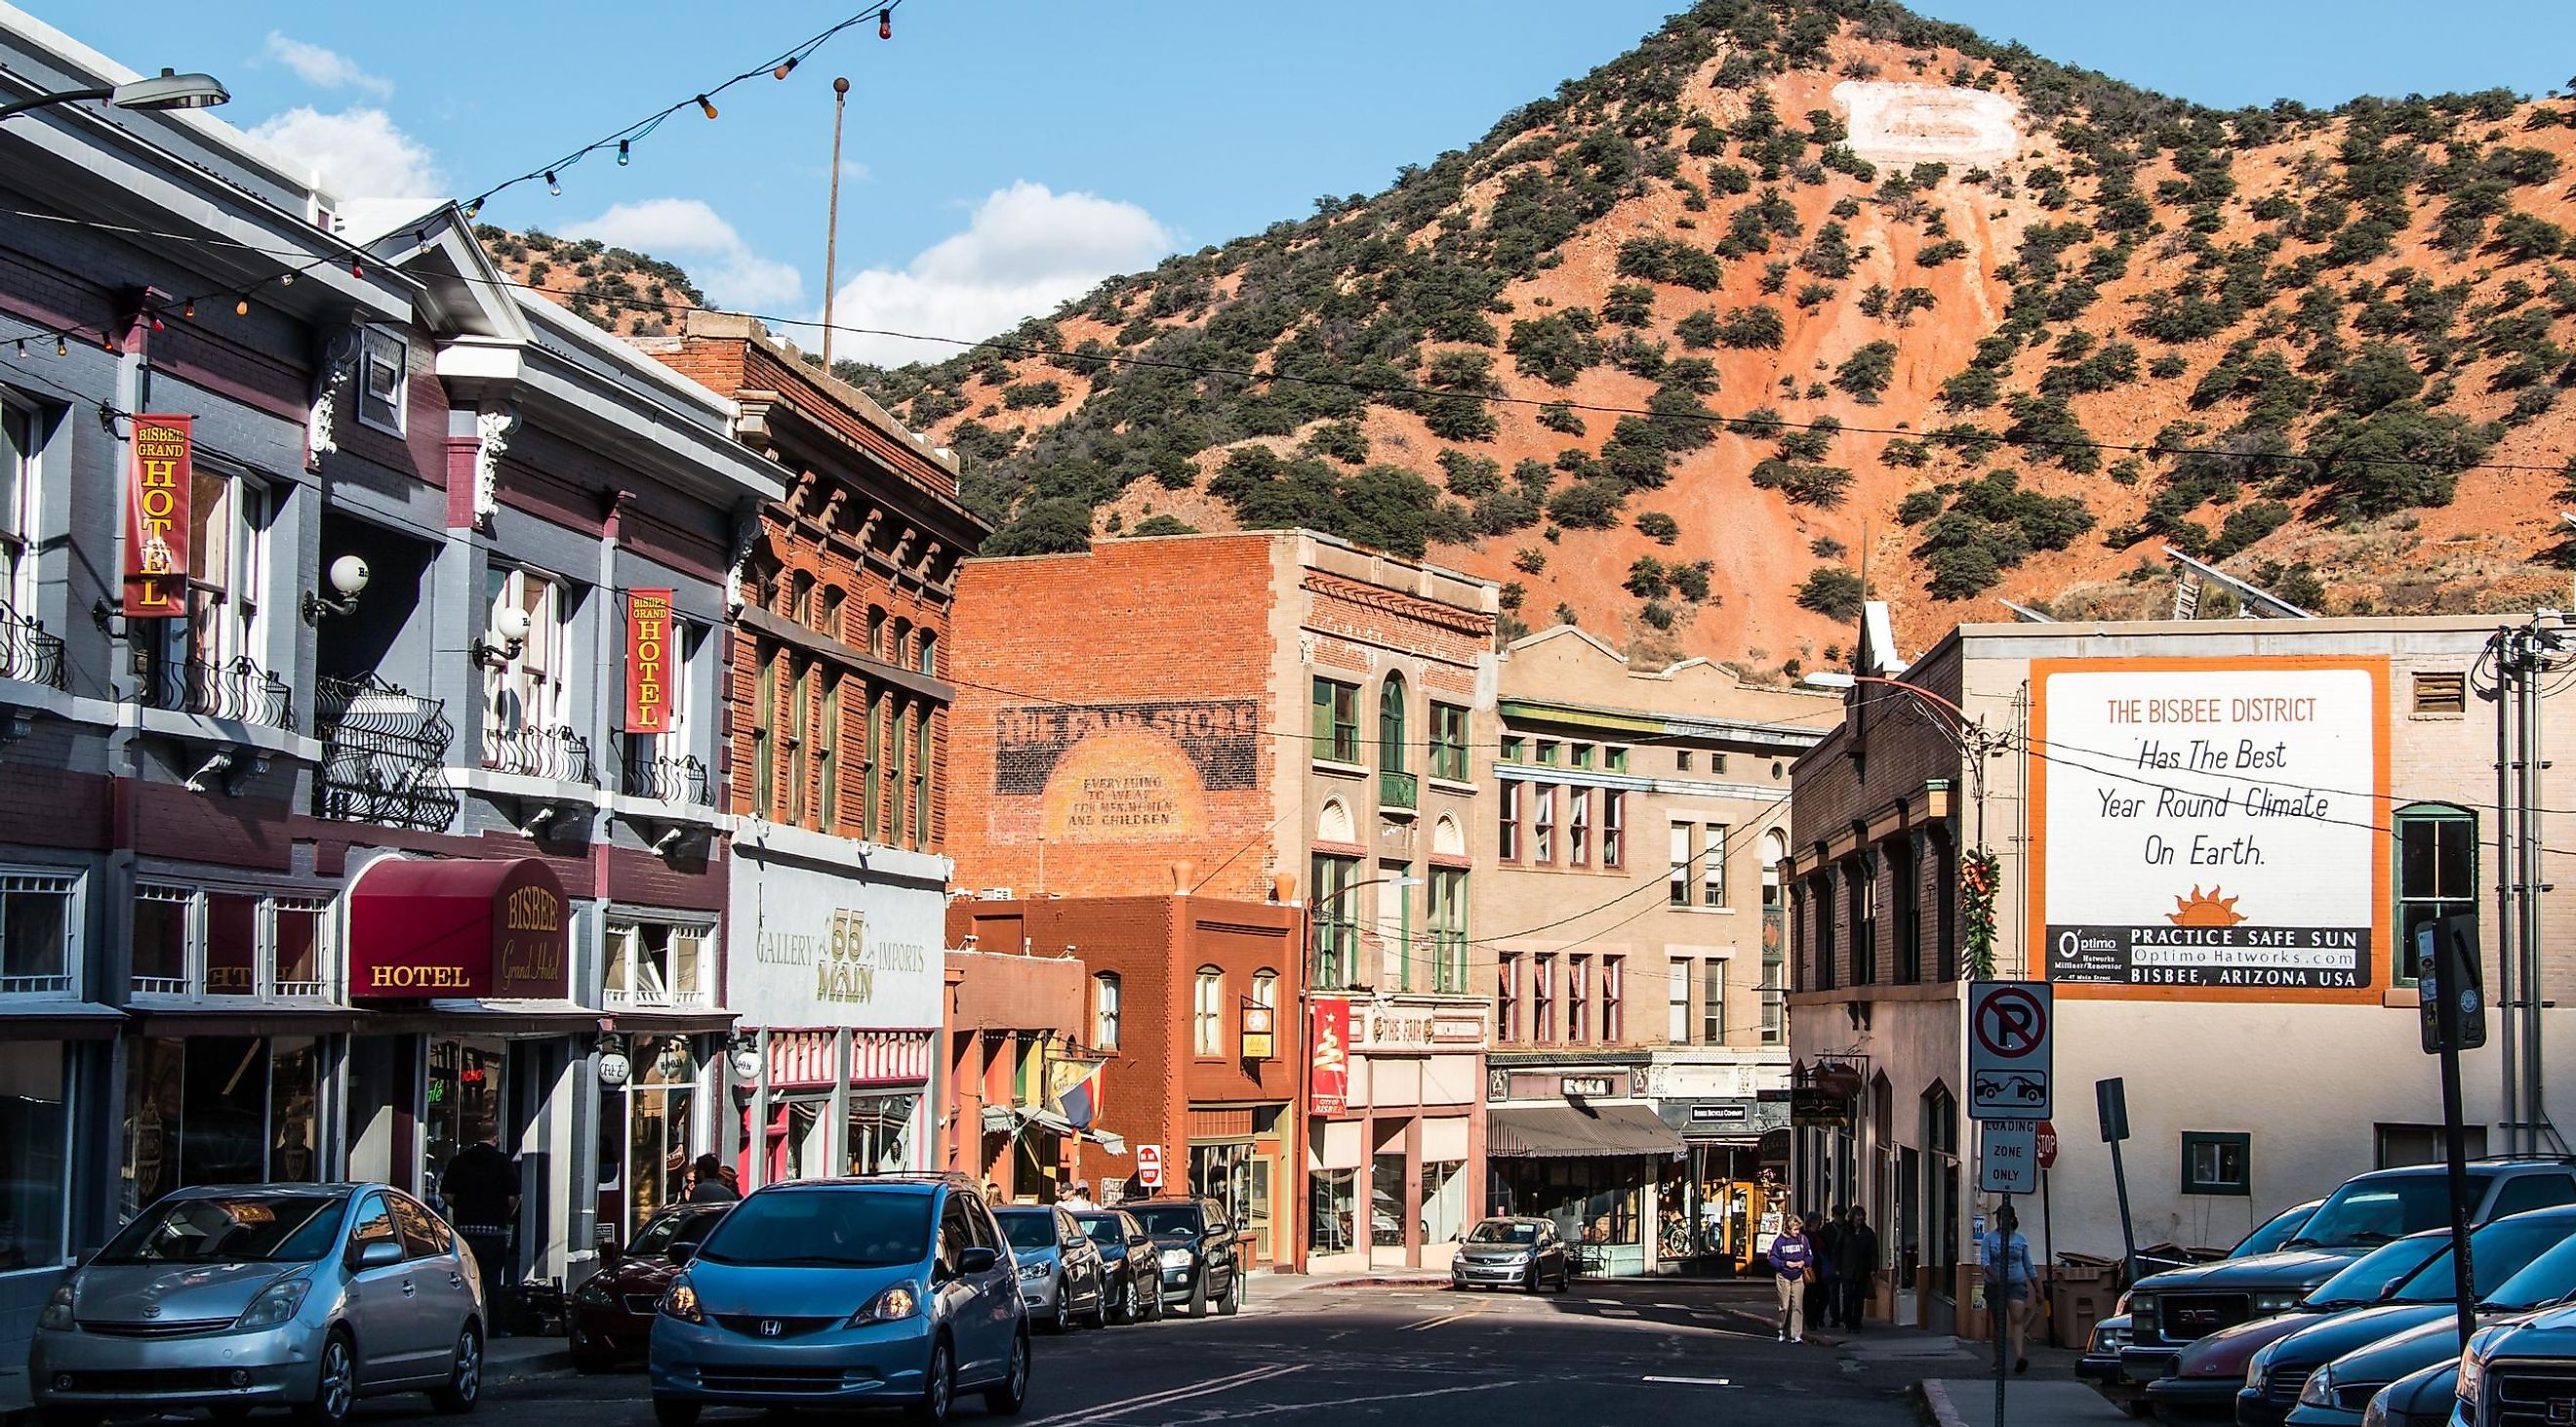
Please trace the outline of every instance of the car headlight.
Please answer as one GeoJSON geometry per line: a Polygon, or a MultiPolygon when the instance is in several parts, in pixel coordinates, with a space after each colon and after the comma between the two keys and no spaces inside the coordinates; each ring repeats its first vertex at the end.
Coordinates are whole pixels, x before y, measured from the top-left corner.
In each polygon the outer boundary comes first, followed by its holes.
{"type": "Polygon", "coordinates": [[[1186,1268],[1192,1262],[1192,1252],[1185,1248],[1165,1248],[1159,1252],[1159,1264],[1166,1269],[1186,1268]]]}
{"type": "Polygon", "coordinates": [[[2142,1332],[2148,1327],[2157,1323],[2156,1317],[2158,1301],[2153,1294],[2138,1294],[2130,1303],[2127,1311],[2138,1331],[2142,1332]]]}
{"type": "Polygon", "coordinates": [[[2116,1302],[2113,1316],[2124,1316],[2132,1313],[2132,1290],[2123,1290],[2116,1302]]]}
{"type": "Polygon", "coordinates": [[[920,1310],[920,1296],[911,1283],[896,1283],[883,1290],[873,1301],[853,1315],[846,1326],[861,1326],[871,1323],[900,1321],[914,1316],[920,1310]]]}
{"type": "Polygon", "coordinates": [[[1520,1265],[1528,1263],[1532,1255],[1526,1250],[1517,1250],[1501,1257],[1495,1262],[1507,1266],[1520,1265]]]}
{"type": "Polygon", "coordinates": [[[1018,1269],[1018,1277],[1023,1281],[1042,1279],[1048,1276],[1051,1271],[1051,1266],[1043,1262],[1022,1263],[1018,1269]]]}
{"type": "Polygon", "coordinates": [[[2389,1389],[2382,1389],[2371,1398],[2364,1411],[2361,1421],[2361,1427],[2386,1427],[2389,1407],[2389,1389]]]}
{"type": "Polygon", "coordinates": [[[2263,1389],[2270,1365],[2272,1345],[2266,1345],[2248,1357],[2245,1373],[2244,1385],[2247,1389],[2259,1392],[2263,1389]]]}
{"type": "Polygon", "coordinates": [[[692,1284],[683,1277],[673,1282],[659,1303],[659,1311],[678,1320],[694,1324],[703,1324],[705,1320],[698,1297],[692,1284]]]}
{"type": "Polygon", "coordinates": [[[2460,1420],[2469,1427],[2476,1427],[2480,1410],[2485,1362],[2473,1340],[2471,1350],[2462,1356],[2456,1377],[2455,1392],[2460,1404],[2460,1420]]]}
{"type": "Polygon", "coordinates": [[[2300,1293],[2257,1293],[2251,1296],[2250,1305],[2252,1312],[2257,1316],[2268,1316],[2286,1312],[2297,1306],[2305,1297],[2300,1293]]]}
{"type": "Polygon", "coordinates": [[[233,1325],[237,1329],[247,1330],[277,1327],[293,1320],[311,1287],[310,1278],[299,1276],[272,1282],[255,1296],[233,1325]]]}
{"type": "Polygon", "coordinates": [[[2099,1357],[2116,1354],[2130,1344],[2131,1333],[2127,1330],[2105,1324],[2096,1326],[2093,1334],[2091,1352],[2099,1357]]]}
{"type": "Polygon", "coordinates": [[[2297,1400],[2300,1405],[2307,1406],[2330,1407],[2334,1405],[2333,1388],[2334,1382],[2331,1364],[2320,1367],[2309,1374],[2303,1384],[2297,1400]]]}
{"type": "Polygon", "coordinates": [[[53,1290],[40,1314],[37,1325],[40,1329],[66,1331],[75,1327],[74,1302],[74,1287],[72,1279],[66,1276],[53,1290]]]}
{"type": "Polygon", "coordinates": [[[573,1295],[576,1302],[593,1305],[606,1305],[614,1301],[599,1277],[595,1276],[585,1282],[573,1295]]]}

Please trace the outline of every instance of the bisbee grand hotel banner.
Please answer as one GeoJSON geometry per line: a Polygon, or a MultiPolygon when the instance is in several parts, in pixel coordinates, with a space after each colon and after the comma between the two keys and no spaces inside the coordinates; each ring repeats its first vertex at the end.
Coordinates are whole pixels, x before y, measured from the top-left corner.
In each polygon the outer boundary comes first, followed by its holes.
{"type": "Polygon", "coordinates": [[[2227,659],[2095,659],[2034,662],[2030,769],[2032,961],[2064,994],[2165,999],[2376,1001],[2384,984],[2390,901],[2388,671],[2386,658],[2288,657],[2227,659]]]}

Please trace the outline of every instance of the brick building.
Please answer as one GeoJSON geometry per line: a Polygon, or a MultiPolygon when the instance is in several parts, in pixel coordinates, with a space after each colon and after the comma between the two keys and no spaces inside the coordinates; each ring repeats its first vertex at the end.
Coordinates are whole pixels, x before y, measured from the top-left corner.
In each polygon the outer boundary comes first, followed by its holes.
{"type": "Polygon", "coordinates": [[[1109,540],[1082,553],[967,562],[960,574],[956,641],[979,681],[959,692],[953,738],[958,813],[949,838],[962,885],[996,898],[1163,896],[1180,881],[1188,894],[1261,902],[1284,876],[1309,894],[1303,1026],[1326,1026],[1351,1065],[1349,1091],[1307,1128],[1302,1193],[1309,1254],[1323,1267],[1438,1261],[1482,1181],[1482,1062],[1488,1001],[1468,971],[1471,850],[1493,743],[1495,586],[1304,531],[1109,540]]]}
{"type": "Polygon", "coordinates": [[[931,1089],[940,1072],[944,926],[949,630],[957,567],[988,532],[959,502],[955,461],[747,317],[693,311],[679,336],[635,339],[638,346],[737,404],[736,435],[790,473],[785,496],[745,509],[723,682],[726,803],[734,838],[732,913],[749,954],[729,962],[727,992],[760,1056],[739,1125],[727,1127],[747,1184],[938,1162],[931,1089]]]}
{"type": "Polygon", "coordinates": [[[1083,963],[1055,948],[1041,955],[1029,941],[987,944],[962,931],[946,954],[946,1075],[939,1107],[940,1131],[932,1163],[995,1184],[1004,1200],[1054,1200],[1079,1172],[1079,1145],[1087,1128],[1098,1143],[1106,1125],[1096,1113],[1098,1082],[1077,1126],[1061,1109],[1063,1089],[1100,1062],[1089,1049],[1089,981],[1083,963]]]}
{"type": "MultiPolygon", "coordinates": [[[[2225,1246],[2273,1215],[2370,1168],[2437,1157],[2442,1116],[2434,1061],[2420,1051],[2417,981],[2400,947],[2408,930],[2445,911],[2475,910],[2495,927],[2500,878],[2477,864],[2496,836],[2497,737],[2489,647],[2498,616],[1962,625],[1908,665],[1893,656],[1883,610],[1873,610],[1860,663],[1879,682],[1857,684],[1845,722],[1794,765],[1791,824],[1792,1054],[1826,1086],[1853,1088],[1843,1124],[1799,1129],[1793,1176],[1801,1207],[1861,1203],[1881,1226],[1898,1320],[1974,1330],[1971,1225],[1994,1201],[1976,1193],[1974,1097],[2027,1105],[2009,1077],[1969,1081],[1963,977],[1974,969],[1966,865],[1982,845],[1994,858],[1994,975],[2047,980],[2054,990],[2053,1118],[2061,1150],[2047,1177],[2054,1249],[2116,1257],[2123,1243],[2108,1149],[2096,1135],[2093,1083],[2125,1078],[2129,1208],[2137,1242],[2225,1246]],[[1953,732],[1962,717],[1998,744],[1980,773],[1953,732]]],[[[2486,1049],[2462,1056],[2472,1155],[2514,1144],[2535,1128],[2515,1112],[2502,1024],[2486,1049]]],[[[2570,923],[2550,910],[2537,956],[2540,1004],[2568,1002],[2570,923]]],[[[2564,848],[2566,795],[2537,796],[2542,842],[2564,848]]],[[[2566,711],[2540,702],[2549,741],[2575,736],[2566,711]]],[[[2559,1038],[2571,1011],[2523,1007],[2559,1038]]],[[[2495,996],[2507,953],[2489,942],[2487,984],[2495,996]]],[[[2537,906],[2552,907],[2568,892],[2531,888],[2537,906]]]]}
{"type": "Polygon", "coordinates": [[[1093,1145],[1068,1144],[1063,1130],[1023,1112],[1006,1131],[987,1128],[985,1161],[1010,1167],[1006,1188],[1017,1196],[1049,1199],[1075,1179],[1088,1179],[1102,1202],[1154,1193],[1136,1179],[1136,1146],[1159,1146],[1165,1168],[1161,1192],[1198,1192],[1226,1202],[1251,1262],[1287,1266],[1301,1261],[1298,1107],[1304,1062],[1301,1044],[1277,1009],[1296,1004],[1302,914],[1296,906],[1193,896],[1180,889],[1165,895],[957,901],[950,908],[951,939],[999,954],[1016,947],[1032,960],[1078,965],[1089,984],[1073,1004],[1090,1008],[1062,1062],[1070,1072],[1021,1071],[1022,1079],[1060,1086],[1098,1067],[1093,1145]]]}
{"type": "Polygon", "coordinates": [[[1764,1175],[1766,1134],[1775,1165],[1785,1169],[1787,1059],[1785,905],[1776,864],[1786,855],[1790,762],[1843,716],[1839,698],[1810,690],[1755,687],[1705,659],[1642,670],[1588,632],[1562,625],[1515,641],[1501,661],[1495,816],[1478,873],[1479,966],[1496,995],[1497,1027],[1488,1088],[1494,1207],[1553,1216],[1608,1274],[1743,1265],[1768,1244],[1762,1227],[1778,1177],[1764,1175]]]}

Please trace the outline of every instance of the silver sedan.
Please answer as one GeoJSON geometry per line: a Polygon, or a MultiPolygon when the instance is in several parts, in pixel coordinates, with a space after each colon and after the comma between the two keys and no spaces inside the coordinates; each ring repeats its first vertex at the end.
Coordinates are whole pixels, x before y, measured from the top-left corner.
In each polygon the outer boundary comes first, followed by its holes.
{"type": "Polygon", "coordinates": [[[232,1186],[183,1190],[159,1200],[117,1234],[107,1247],[56,1286],[39,1319],[29,1359],[31,1391],[45,1427],[92,1427],[106,1412],[207,1407],[227,1417],[261,1406],[287,1406],[312,1427],[339,1427],[360,1396],[424,1390],[442,1411],[471,1411],[481,1396],[486,1311],[472,1252],[434,1212],[397,1188],[373,1184],[232,1186]]]}

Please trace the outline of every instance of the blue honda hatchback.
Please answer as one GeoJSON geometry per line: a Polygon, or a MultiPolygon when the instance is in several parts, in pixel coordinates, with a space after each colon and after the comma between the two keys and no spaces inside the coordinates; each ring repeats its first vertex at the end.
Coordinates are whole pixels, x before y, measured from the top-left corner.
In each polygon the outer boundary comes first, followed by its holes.
{"type": "Polygon", "coordinates": [[[691,1427],[706,1406],[813,1407],[903,1406],[918,1423],[945,1423],[960,1391],[979,1390],[992,1413],[1014,1415],[1025,1405],[1030,1369],[1027,1323],[1012,1256],[981,1196],[958,1179],[926,1178],[811,1181],[764,1187],[735,1207],[694,1250],[676,1245],[685,1264],[661,1300],[651,1337],[650,1373],[655,1415],[662,1427],[691,1427]]]}

